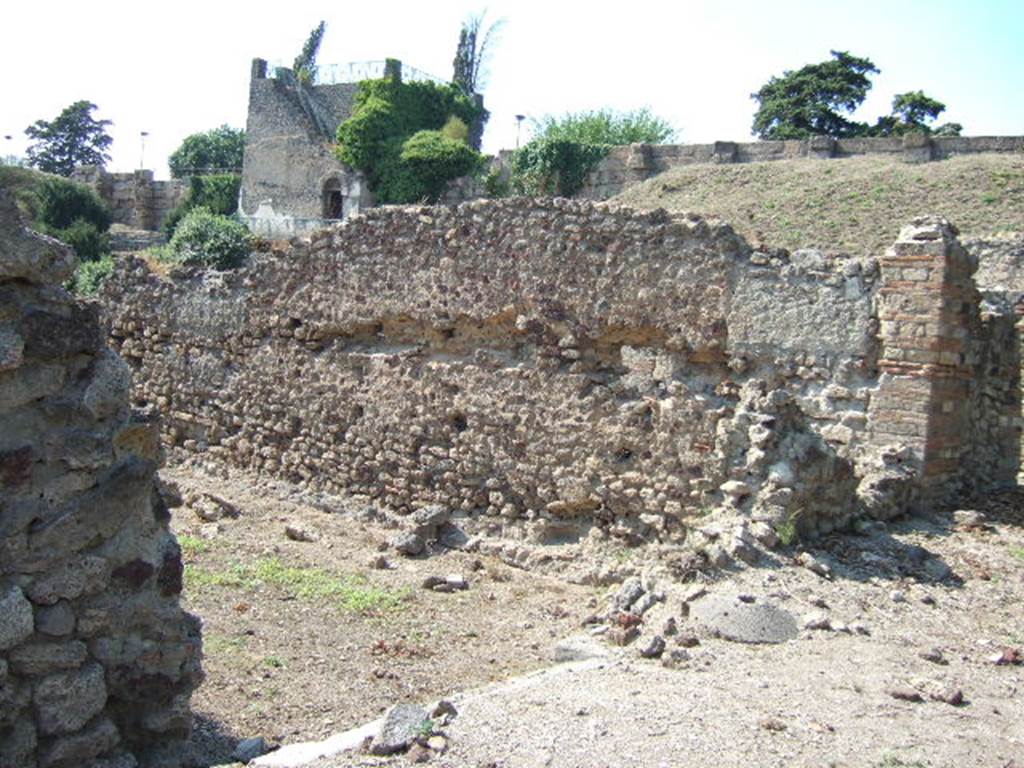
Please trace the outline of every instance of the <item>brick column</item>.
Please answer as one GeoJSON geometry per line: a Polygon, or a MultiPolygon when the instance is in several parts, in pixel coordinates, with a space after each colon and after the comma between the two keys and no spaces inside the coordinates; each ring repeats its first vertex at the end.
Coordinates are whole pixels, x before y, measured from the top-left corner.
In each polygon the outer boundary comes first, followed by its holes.
{"type": "Polygon", "coordinates": [[[970,328],[979,306],[972,275],[976,266],[956,239],[956,229],[941,217],[923,217],[903,229],[893,246],[881,260],[882,283],[878,296],[878,314],[883,348],[880,362],[880,386],[869,407],[871,443],[877,446],[898,443],[909,446],[920,463],[922,498],[932,502],[955,496],[959,488],[961,459],[969,447],[968,418],[970,370],[967,358],[970,328]]]}

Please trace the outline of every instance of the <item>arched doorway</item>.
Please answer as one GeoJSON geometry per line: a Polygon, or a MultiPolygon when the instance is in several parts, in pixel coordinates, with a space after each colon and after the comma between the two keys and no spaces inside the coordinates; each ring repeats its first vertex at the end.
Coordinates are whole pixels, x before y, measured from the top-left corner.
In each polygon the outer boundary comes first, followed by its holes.
{"type": "Polygon", "coordinates": [[[322,190],[322,218],[339,220],[344,217],[344,207],[345,199],[342,190],[342,183],[340,178],[332,176],[324,182],[322,190]]]}

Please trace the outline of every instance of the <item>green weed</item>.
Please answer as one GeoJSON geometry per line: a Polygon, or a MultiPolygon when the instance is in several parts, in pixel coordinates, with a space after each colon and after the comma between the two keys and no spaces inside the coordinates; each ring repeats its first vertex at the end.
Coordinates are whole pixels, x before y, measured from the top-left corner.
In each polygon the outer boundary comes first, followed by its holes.
{"type": "Polygon", "coordinates": [[[201,589],[212,587],[233,587],[251,591],[263,586],[279,587],[300,600],[332,603],[345,610],[366,613],[396,609],[407,596],[407,591],[393,591],[373,586],[365,578],[357,576],[339,576],[321,568],[289,566],[276,557],[260,558],[252,565],[234,564],[224,570],[213,570],[192,566],[186,567],[186,582],[190,588],[201,589]]]}
{"type": "Polygon", "coordinates": [[[191,535],[184,534],[178,536],[178,542],[183,555],[187,557],[193,557],[207,551],[212,547],[211,542],[191,535]]]}

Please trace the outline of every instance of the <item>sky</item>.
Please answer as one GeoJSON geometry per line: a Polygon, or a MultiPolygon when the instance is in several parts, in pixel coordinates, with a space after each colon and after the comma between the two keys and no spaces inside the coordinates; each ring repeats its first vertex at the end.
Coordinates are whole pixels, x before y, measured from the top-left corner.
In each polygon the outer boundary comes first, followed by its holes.
{"type": "Polygon", "coordinates": [[[38,119],[52,120],[67,105],[84,98],[98,105],[94,117],[113,120],[110,170],[156,169],[157,178],[167,178],[166,158],[187,135],[224,124],[244,128],[252,57],[290,65],[311,30],[322,18],[327,26],[319,58],[322,65],[394,58],[447,80],[461,24],[470,14],[486,10],[486,20],[503,20],[490,57],[484,97],[491,116],[484,138],[485,152],[516,146],[518,113],[525,115],[519,141],[529,139],[531,118],[602,108],[625,110],[647,107],[674,124],[683,143],[751,140],[750,127],[756,104],[749,97],[773,75],[828,59],[830,49],[870,58],[881,71],[856,118],[869,121],[888,113],[894,94],[918,89],[948,105],[939,122],[962,122],[965,135],[1020,135],[1024,127],[1024,0],[859,0],[841,3],[828,0],[738,0],[611,3],[521,0],[433,0],[425,1],[244,3],[185,0],[168,3],[51,0],[47,2],[11,0],[0,11],[0,27],[6,31],[0,51],[0,155],[23,155],[28,142],[23,130],[38,119]]]}

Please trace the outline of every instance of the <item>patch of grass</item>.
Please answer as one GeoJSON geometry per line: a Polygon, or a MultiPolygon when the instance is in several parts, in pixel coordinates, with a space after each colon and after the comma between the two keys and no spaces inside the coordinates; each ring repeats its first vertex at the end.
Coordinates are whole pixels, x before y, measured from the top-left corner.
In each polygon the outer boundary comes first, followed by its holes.
{"type": "Polygon", "coordinates": [[[203,639],[203,649],[205,654],[212,656],[233,656],[246,649],[247,642],[244,637],[232,637],[215,633],[205,633],[203,639]]]}
{"type": "Polygon", "coordinates": [[[1024,548],[1010,548],[1009,552],[1011,556],[1024,562],[1024,548]]]}
{"type": "Polygon", "coordinates": [[[789,514],[785,519],[774,524],[775,531],[779,538],[780,543],[787,548],[796,542],[800,539],[798,522],[803,510],[798,510],[789,514]]]}
{"type": "Polygon", "coordinates": [[[233,587],[251,591],[265,585],[281,588],[297,599],[332,603],[347,611],[366,613],[386,611],[397,608],[407,596],[407,591],[394,591],[373,586],[362,576],[339,576],[319,567],[303,567],[287,565],[278,557],[261,558],[251,565],[234,564],[225,570],[213,570],[192,566],[186,567],[186,585],[198,589],[209,587],[233,587]]]}
{"type": "Polygon", "coordinates": [[[178,543],[184,556],[191,558],[209,550],[212,545],[210,541],[186,534],[178,535],[178,543]]]}
{"type": "Polygon", "coordinates": [[[273,668],[283,668],[285,665],[282,659],[275,655],[271,655],[263,658],[263,665],[273,668]]]}

